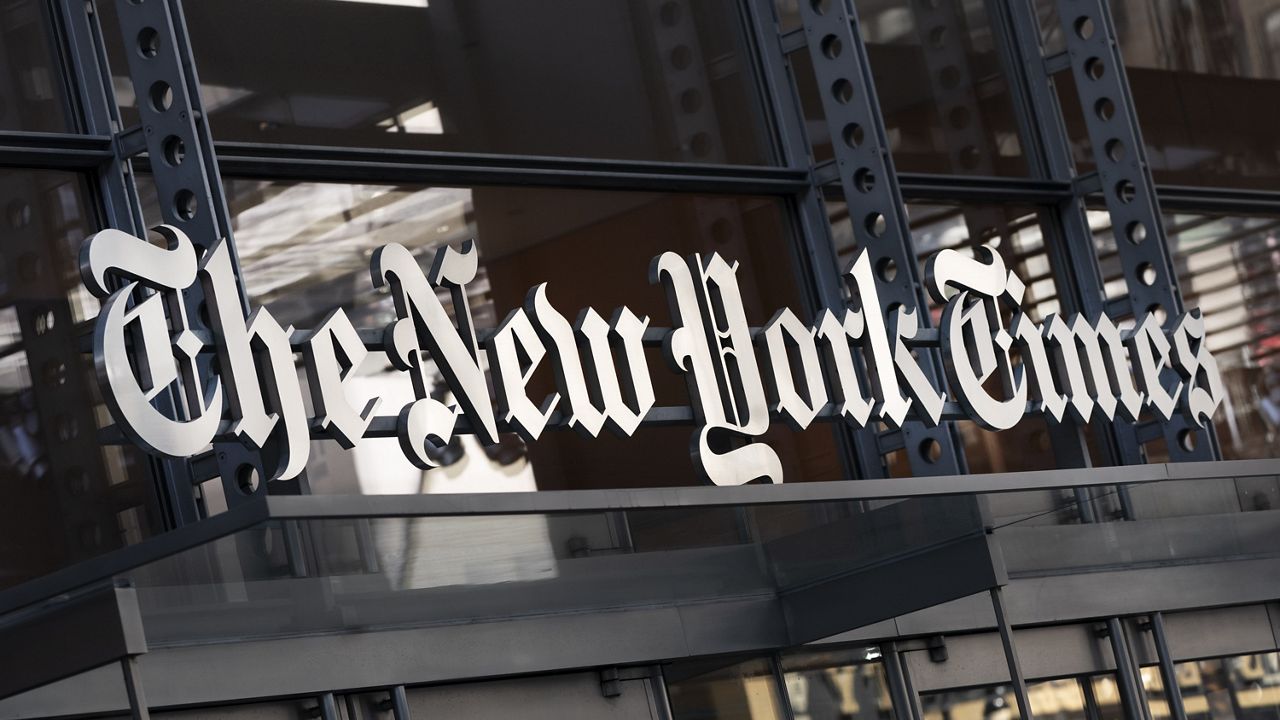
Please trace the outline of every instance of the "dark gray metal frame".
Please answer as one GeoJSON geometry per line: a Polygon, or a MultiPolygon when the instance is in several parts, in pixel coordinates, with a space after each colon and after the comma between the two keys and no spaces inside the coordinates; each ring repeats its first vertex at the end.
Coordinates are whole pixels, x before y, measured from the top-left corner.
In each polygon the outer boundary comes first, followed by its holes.
{"type": "MultiPolygon", "coordinates": [[[[278,179],[462,185],[521,184],[578,188],[768,194],[784,199],[792,209],[797,255],[813,309],[844,301],[823,198],[825,186],[838,182],[856,218],[879,213],[888,227],[880,239],[865,238],[878,264],[892,259],[899,270],[895,282],[884,281],[881,291],[910,307],[922,305],[901,201],[1018,202],[1041,206],[1046,235],[1053,241],[1064,296],[1088,315],[1107,310],[1083,208],[1105,204],[1121,231],[1137,221],[1149,229],[1145,243],[1117,241],[1135,309],[1161,304],[1172,314],[1181,308],[1176,279],[1170,268],[1157,206],[1203,212],[1280,213],[1280,193],[1153,186],[1105,0],[1083,3],[1096,31],[1087,38],[1075,31],[1080,2],[1059,2],[1069,49],[1066,57],[1044,58],[1030,0],[988,3],[1011,88],[1032,176],[1024,179],[900,174],[894,171],[852,4],[834,0],[822,16],[802,1],[806,31],[782,35],[770,0],[742,0],[741,11],[782,167],[748,167],[215,143],[201,111],[196,72],[178,0],[97,0],[116,3],[129,47],[144,26],[159,29],[161,52],[151,59],[130,52],[130,73],[143,99],[141,128],[123,128],[111,88],[103,42],[90,1],[45,0],[79,134],[0,132],[0,166],[81,170],[97,190],[101,224],[138,233],[144,228],[132,174],[135,167],[151,171],[163,199],[191,191],[200,209],[188,219],[174,202],[161,203],[165,221],[181,225],[202,246],[231,232],[218,174],[278,179]],[[832,163],[813,162],[786,52],[808,45],[824,89],[840,78],[852,83],[854,102],[841,105],[824,93],[828,124],[837,142],[847,121],[863,125],[866,142],[841,149],[832,163]],[[1095,177],[1075,177],[1049,68],[1071,66],[1087,108],[1105,95],[1117,106],[1113,119],[1087,121],[1100,169],[1095,177]],[[145,101],[154,82],[168,83],[174,101],[163,111],[145,101]],[[186,147],[184,163],[165,162],[167,139],[178,136],[186,147]],[[1165,269],[1155,285],[1144,285],[1135,275],[1142,264],[1165,269]],[[833,60],[823,55],[821,39],[838,36],[845,51],[833,60]],[[1108,143],[1116,138],[1131,151],[1118,163],[1107,158],[1108,143]],[[1128,202],[1115,191],[1121,182],[1132,183],[1134,198],[1128,202]],[[1090,75],[1092,58],[1103,60],[1104,73],[1096,80],[1090,75]],[[875,180],[864,193],[860,168],[869,168],[875,180]]],[[[946,424],[933,430],[915,425],[888,435],[838,430],[849,477],[884,477],[883,453],[935,439],[943,451],[938,463],[924,463],[909,451],[914,474],[963,472],[964,462],[955,431],[946,424]]],[[[146,552],[164,551],[193,537],[226,531],[227,517],[201,520],[193,485],[215,473],[194,471],[187,462],[155,462],[154,499],[175,531],[148,543],[146,552]]],[[[1164,436],[1175,459],[1209,459],[1219,456],[1214,439],[1180,452],[1181,425],[1144,429],[1115,426],[1111,459],[1125,463],[1142,463],[1141,440],[1164,436]]],[[[135,548],[0,595],[0,606],[12,608],[60,584],[99,573],[144,549],[135,548]]],[[[1104,470],[1045,481],[1044,487],[1080,487],[1176,476],[1175,466],[1149,466],[1124,472],[1104,470]]],[[[1087,465],[1078,428],[1057,428],[1054,446],[1061,468],[1087,465]]],[[[921,478],[867,483],[858,488],[861,497],[912,495],[911,486],[949,492],[921,478]]],[[[211,462],[225,479],[246,463],[260,464],[235,447],[221,448],[211,462]]],[[[590,507],[592,495],[544,493],[534,503],[549,509],[590,507]]],[[[682,504],[732,502],[725,488],[682,490],[682,504]]],[[[227,498],[249,500],[233,484],[227,487],[227,498]]],[[[979,484],[1006,482],[999,475],[979,484]]]]}

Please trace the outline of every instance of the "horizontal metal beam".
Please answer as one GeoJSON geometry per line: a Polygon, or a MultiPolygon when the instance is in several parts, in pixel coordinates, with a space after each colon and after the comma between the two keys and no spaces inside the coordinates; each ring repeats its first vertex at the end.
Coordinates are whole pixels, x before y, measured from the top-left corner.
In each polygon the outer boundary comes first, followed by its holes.
{"type": "Polygon", "coordinates": [[[252,144],[254,143],[216,143],[219,166],[225,176],[317,182],[384,183],[463,186],[548,186],[572,188],[675,192],[789,194],[809,188],[808,170],[762,166],[700,165],[623,160],[600,160],[529,156],[252,144]]]}
{"type": "Polygon", "coordinates": [[[704,507],[823,502],[994,493],[1227,477],[1236,478],[1280,475],[1280,459],[1166,464],[967,475],[909,477],[768,485],[714,486],[672,488],[421,495],[349,496],[264,496],[212,517],[0,592],[0,613],[6,613],[91,584],[272,519],[298,519],[504,515],[704,507]]]}
{"type": "MultiPolygon", "coordinates": [[[[597,615],[518,618],[494,623],[451,625],[154,649],[139,660],[153,707],[204,705],[422,684],[667,660],[711,654],[758,651],[787,641],[772,621],[778,611],[778,599],[757,598],[704,606],[631,608],[597,615]],[[509,652],[513,644],[538,652],[509,652]]],[[[1004,590],[1012,625],[1025,627],[1084,622],[1117,614],[1235,605],[1274,595],[1278,588],[1273,559],[1013,580],[1004,590]]],[[[118,712],[128,706],[116,669],[108,668],[0,702],[0,720],[118,712]]],[[[886,639],[994,629],[990,599],[983,593],[830,638],[834,642],[872,642],[886,639]]],[[[991,662],[1004,665],[998,653],[991,662]]]]}
{"type": "MultiPolygon", "coordinates": [[[[589,615],[556,615],[375,632],[305,636],[262,641],[218,643],[191,647],[156,649],[139,659],[152,708],[235,702],[270,697],[291,697],[476,678],[491,678],[532,673],[545,673],[644,662],[732,652],[754,652],[786,646],[788,639],[777,619],[780,609],[777,598],[753,598],[691,606],[631,608],[589,615]]],[[[68,714],[113,713],[128,707],[118,673],[95,673],[0,703],[0,718],[36,718],[68,714]]]]}
{"type": "Polygon", "coordinates": [[[1280,214],[1280,192],[1274,191],[1165,185],[1156,185],[1161,207],[1165,212],[1174,211],[1213,214],[1280,214]]]}
{"type": "Polygon", "coordinates": [[[321,518],[489,515],[708,507],[887,499],[1025,491],[1214,478],[1270,477],[1280,474],[1280,459],[1123,466],[1008,473],[907,477],[766,485],[717,486],[641,489],[543,491],[519,493],[482,493],[422,495],[343,495],[273,496],[266,498],[270,517],[294,519],[321,518]]]}
{"type": "MultiPolygon", "coordinates": [[[[1021,178],[989,177],[915,173],[899,173],[898,178],[904,201],[926,201],[975,202],[996,204],[1017,203],[1039,204],[1060,202],[1072,198],[1072,188],[1070,182],[1021,178]]],[[[840,200],[839,185],[840,180],[839,171],[833,160],[816,165],[814,172],[816,179],[822,186],[828,199],[840,200]]]]}
{"type": "Polygon", "coordinates": [[[111,138],[106,136],[23,132],[0,132],[0,166],[47,169],[71,169],[92,170],[114,158],[111,138]]]}

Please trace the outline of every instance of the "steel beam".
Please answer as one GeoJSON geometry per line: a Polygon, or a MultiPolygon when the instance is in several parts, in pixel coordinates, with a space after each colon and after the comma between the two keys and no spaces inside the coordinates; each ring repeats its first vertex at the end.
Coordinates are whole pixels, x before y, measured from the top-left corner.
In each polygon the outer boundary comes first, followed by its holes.
{"type": "Polygon", "coordinates": [[[1159,669],[1164,689],[1164,696],[1168,704],[1171,717],[1175,720],[1187,720],[1187,716],[1176,671],[1165,632],[1163,613],[1155,612],[1150,615],[1150,627],[1159,662],[1159,669]]]}
{"type": "MultiPolygon", "coordinates": [[[[929,317],[913,243],[864,44],[858,29],[858,18],[849,0],[826,0],[800,3],[804,29],[844,195],[858,244],[868,255],[876,277],[877,290],[887,313],[894,307],[915,313],[922,327],[928,327],[929,317]]],[[[917,421],[908,421],[882,449],[898,446],[904,448],[913,476],[964,472],[963,448],[953,426],[945,423],[933,428],[917,421]]],[[[937,352],[919,352],[920,367],[936,387],[943,387],[941,357],[937,352]]]]}
{"type": "MultiPolygon", "coordinates": [[[[179,3],[175,0],[136,2],[132,0],[109,0],[114,2],[142,124],[141,128],[163,220],[185,232],[199,250],[207,250],[220,240],[226,240],[234,263],[238,263],[213,147],[179,3]]],[[[266,493],[267,482],[261,482],[248,494],[238,481],[244,467],[254,467],[259,478],[270,477],[264,468],[274,464],[236,442],[217,442],[215,448],[228,505],[244,502],[251,493],[266,493]]],[[[195,287],[184,297],[192,326],[203,327],[199,311],[202,293],[195,287]]],[[[247,297],[241,285],[242,311],[248,312],[247,297]]]]}
{"type": "MultiPolygon", "coordinates": [[[[1162,311],[1172,322],[1184,309],[1166,239],[1163,223],[1110,11],[1108,0],[1056,0],[1056,6],[1092,150],[1092,155],[1105,204],[1110,215],[1126,283],[1126,295],[1135,318],[1162,311]]],[[[1180,415],[1165,423],[1163,434],[1171,460],[1210,460],[1221,456],[1212,427],[1199,429],[1180,415]]],[[[1144,461],[1131,431],[1117,434],[1123,461],[1132,463],[1144,461]]]]}

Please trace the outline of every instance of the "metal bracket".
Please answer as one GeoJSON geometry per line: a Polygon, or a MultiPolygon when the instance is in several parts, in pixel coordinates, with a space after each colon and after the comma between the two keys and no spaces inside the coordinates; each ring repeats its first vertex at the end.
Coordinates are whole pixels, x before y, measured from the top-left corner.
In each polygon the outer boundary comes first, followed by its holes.
{"type": "Polygon", "coordinates": [[[114,140],[116,157],[123,161],[142,155],[147,149],[145,134],[142,126],[135,126],[115,135],[114,140]]]}

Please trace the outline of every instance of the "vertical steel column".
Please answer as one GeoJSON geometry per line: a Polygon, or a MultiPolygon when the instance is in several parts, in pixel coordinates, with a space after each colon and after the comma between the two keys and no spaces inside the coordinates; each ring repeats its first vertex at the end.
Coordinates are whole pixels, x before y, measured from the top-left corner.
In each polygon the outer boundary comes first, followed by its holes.
{"type": "Polygon", "coordinates": [[[1033,717],[1030,705],[1025,682],[1010,625],[1007,619],[1002,594],[1002,588],[998,586],[990,589],[990,596],[1016,700],[1021,718],[1025,720],[1029,720],[1033,717]]]}
{"type": "Polygon", "coordinates": [[[1117,618],[1112,618],[1105,621],[1105,631],[1108,637],[1116,666],[1116,678],[1127,717],[1138,719],[1147,717],[1146,704],[1143,700],[1143,695],[1140,681],[1135,671],[1135,667],[1121,620],[1117,618]]]}
{"type": "MultiPolygon", "coordinates": [[[[1108,0],[1056,0],[1056,6],[1092,149],[1097,181],[1109,212],[1126,284],[1128,303],[1135,317],[1162,312],[1172,319],[1184,309],[1167,246],[1163,224],[1110,11],[1108,0]]],[[[1160,425],[1172,461],[1209,460],[1221,457],[1212,427],[1201,430],[1178,414],[1169,422],[1160,425]]],[[[1141,462],[1141,458],[1124,457],[1125,462],[1141,462]]]]}
{"type": "MultiPolygon", "coordinates": [[[[710,78],[702,60],[703,54],[694,16],[694,3],[690,0],[648,0],[634,7],[637,23],[652,39],[653,66],[662,97],[653,105],[666,110],[664,115],[673,140],[683,155],[699,162],[726,163],[726,158],[710,78]]],[[[746,240],[739,203],[729,198],[697,198],[692,202],[695,221],[703,237],[714,239],[728,256],[746,256],[746,240]]],[[[654,118],[660,126],[663,118],[654,118]]]]}
{"type": "MultiPolygon", "coordinates": [[[[83,131],[91,134],[115,136],[121,124],[107,63],[105,50],[94,4],[80,0],[57,0],[53,13],[54,22],[61,29],[65,44],[65,65],[72,80],[72,91],[79,107],[83,131]]],[[[96,174],[97,190],[101,197],[102,225],[136,234],[144,231],[145,227],[132,178],[132,168],[120,143],[114,143],[114,158],[99,166],[96,174]]],[[[146,456],[154,481],[149,495],[167,527],[175,527],[194,521],[198,517],[188,462],[181,460],[165,460],[146,456]]]]}
{"type": "Polygon", "coordinates": [[[650,686],[652,690],[655,709],[659,720],[672,720],[674,714],[672,710],[663,671],[661,665],[654,665],[650,681],[650,686]]]}
{"type": "Polygon", "coordinates": [[[1163,613],[1155,612],[1150,614],[1150,627],[1159,662],[1159,670],[1164,688],[1164,695],[1169,707],[1171,717],[1175,720],[1186,720],[1187,716],[1181,693],[1173,660],[1170,652],[1163,622],[1163,613]]]}
{"type": "Polygon", "coordinates": [[[1102,720],[1095,691],[1093,687],[1093,679],[1089,676],[1085,676],[1077,679],[1080,686],[1085,703],[1085,720],[1102,720]]]}
{"type": "MultiPolygon", "coordinates": [[[[1045,238],[1064,311],[1081,313],[1093,319],[1108,311],[1103,281],[1086,212],[1083,187],[1076,180],[1068,135],[1055,84],[1043,55],[1040,22],[1030,0],[1005,3],[988,0],[987,6],[993,18],[993,26],[1005,39],[1000,44],[1029,167],[1034,176],[1073,183],[1073,196],[1047,211],[1051,221],[1045,224],[1045,238]]],[[[1144,461],[1133,427],[1120,422],[1107,426],[1098,422],[1092,429],[1098,444],[1114,463],[1132,464],[1144,461]]],[[[1056,456],[1068,467],[1089,467],[1091,463],[1082,425],[1066,419],[1061,423],[1049,423],[1056,456]]],[[[1100,520],[1088,490],[1076,489],[1075,494],[1082,521],[1089,522],[1100,520]]],[[[1118,500],[1125,516],[1131,516],[1127,488],[1117,487],[1118,500]]]]}
{"type": "Polygon", "coordinates": [[[321,695],[318,699],[319,703],[316,709],[319,717],[323,720],[342,720],[336,699],[334,693],[330,692],[321,695]]]}
{"type": "Polygon", "coordinates": [[[901,720],[923,720],[923,715],[918,695],[911,686],[903,663],[895,642],[887,642],[880,645],[881,658],[886,670],[886,677],[895,714],[901,720]]]}
{"type": "MultiPolygon", "coordinates": [[[[1074,174],[1068,138],[1053,81],[1043,69],[1039,21],[1030,2],[986,0],[985,4],[1008,85],[1025,160],[1032,178],[1070,181],[1074,174]]],[[[1082,197],[1074,195],[1069,199],[1041,211],[1041,226],[1061,306],[1065,312],[1082,312],[1092,317],[1104,311],[1103,287],[1082,197]]],[[[1046,420],[1055,457],[1060,467],[1090,467],[1091,460],[1084,434],[1084,427],[1072,421],[1056,422],[1046,420]]],[[[1089,492],[1077,489],[1075,496],[1083,521],[1095,521],[1089,492]]]]}
{"type": "MultiPolygon", "coordinates": [[[[143,143],[147,151],[164,221],[183,230],[200,250],[206,250],[222,237],[228,241],[234,262],[236,256],[207,121],[201,107],[198,87],[179,5],[176,0],[115,0],[132,83],[138,100],[143,143]]],[[[250,482],[254,472],[259,479],[266,477],[263,458],[237,442],[216,441],[214,449],[229,506],[245,501],[251,495],[266,492],[266,482],[250,482]]],[[[188,308],[193,324],[202,325],[198,287],[188,293],[188,308]]],[[[247,314],[247,300],[241,287],[243,309],[247,314]]]]}
{"type": "Polygon", "coordinates": [[[411,717],[407,701],[406,688],[402,685],[397,685],[392,689],[390,697],[391,709],[394,720],[410,720],[411,717]]]}
{"type": "Polygon", "coordinates": [[[770,656],[769,661],[772,675],[778,691],[782,714],[785,720],[796,720],[796,715],[791,703],[790,694],[787,689],[784,673],[782,667],[781,655],[775,652],[770,656]]]}
{"type": "MultiPolygon", "coordinates": [[[[919,276],[914,248],[864,45],[857,28],[858,20],[849,0],[808,0],[800,3],[802,19],[845,200],[860,249],[865,249],[874,269],[878,291],[886,313],[897,307],[916,313],[922,327],[927,327],[930,319],[919,276]]],[[[913,475],[962,473],[966,470],[960,443],[950,422],[932,428],[919,421],[909,419],[900,430],[879,436],[882,454],[905,447],[913,475]]],[[[937,388],[944,388],[938,351],[920,351],[920,368],[937,388]]]]}
{"type": "MultiPolygon", "coordinates": [[[[810,183],[792,202],[795,220],[795,232],[799,239],[799,264],[807,276],[813,308],[839,307],[846,302],[829,222],[820,187],[812,170],[813,160],[806,136],[803,110],[783,52],[774,3],[770,0],[750,0],[744,4],[744,24],[750,36],[757,41],[753,48],[760,71],[758,77],[762,97],[768,99],[776,130],[781,159],[788,166],[809,168],[810,183]]],[[[874,427],[855,431],[839,424],[834,431],[841,450],[841,460],[846,466],[845,477],[876,478],[886,476],[884,462],[878,450],[874,427]]]]}

